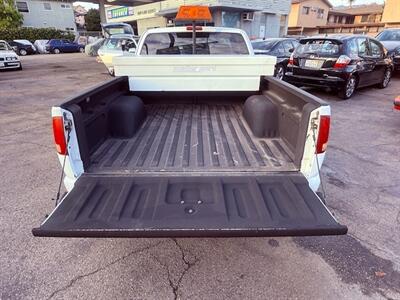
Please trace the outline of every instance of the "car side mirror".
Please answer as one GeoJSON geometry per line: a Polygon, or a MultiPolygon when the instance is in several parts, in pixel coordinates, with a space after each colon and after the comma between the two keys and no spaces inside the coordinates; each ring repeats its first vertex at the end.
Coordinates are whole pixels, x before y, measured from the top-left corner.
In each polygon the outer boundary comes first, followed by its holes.
{"type": "Polygon", "coordinates": [[[292,49],[289,49],[289,53],[293,53],[295,49],[294,48],[290,48],[292,49]]]}

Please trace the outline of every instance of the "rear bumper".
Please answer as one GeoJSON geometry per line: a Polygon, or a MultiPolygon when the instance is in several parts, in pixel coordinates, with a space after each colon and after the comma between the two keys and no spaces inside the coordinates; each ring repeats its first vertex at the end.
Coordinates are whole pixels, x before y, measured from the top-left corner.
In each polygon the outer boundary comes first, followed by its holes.
{"type": "Polygon", "coordinates": [[[400,56],[396,56],[398,57],[394,57],[393,60],[394,70],[399,71],[400,71],[400,56]]]}
{"type": "Polygon", "coordinates": [[[341,88],[345,85],[345,80],[339,77],[329,76],[323,77],[325,78],[318,77],[295,75],[291,72],[286,72],[285,77],[285,81],[286,81],[294,85],[300,86],[323,87],[337,88],[341,88]]]}

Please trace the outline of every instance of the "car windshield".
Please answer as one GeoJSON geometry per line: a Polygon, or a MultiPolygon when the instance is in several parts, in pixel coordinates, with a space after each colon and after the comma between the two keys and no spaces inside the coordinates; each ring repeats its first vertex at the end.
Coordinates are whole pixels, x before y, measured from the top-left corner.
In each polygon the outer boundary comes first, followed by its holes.
{"type": "Polygon", "coordinates": [[[256,50],[264,50],[268,51],[272,50],[272,49],[276,43],[277,42],[273,40],[271,41],[262,41],[252,42],[253,49],[256,50]]]}
{"type": "Polygon", "coordinates": [[[105,44],[105,46],[107,49],[114,50],[121,50],[122,48],[122,43],[123,41],[132,42],[132,40],[128,38],[110,38],[109,40],[108,38],[105,44]]]}
{"type": "Polygon", "coordinates": [[[339,44],[331,40],[310,40],[308,41],[303,42],[297,47],[296,52],[296,54],[307,54],[324,55],[333,56],[339,54],[339,44]]]}
{"type": "Polygon", "coordinates": [[[384,31],[377,36],[377,39],[380,41],[400,41],[400,30],[387,30],[385,31],[384,31]]]}
{"type": "MultiPolygon", "coordinates": [[[[244,55],[249,54],[247,45],[242,35],[234,33],[214,32],[196,32],[196,55],[244,55]]],[[[141,51],[141,55],[189,55],[193,54],[193,47],[192,32],[174,32],[170,33],[153,33],[148,35],[145,40],[141,51]]]]}
{"type": "Polygon", "coordinates": [[[3,51],[12,50],[10,46],[5,42],[4,41],[0,41],[0,51],[3,51]]]}

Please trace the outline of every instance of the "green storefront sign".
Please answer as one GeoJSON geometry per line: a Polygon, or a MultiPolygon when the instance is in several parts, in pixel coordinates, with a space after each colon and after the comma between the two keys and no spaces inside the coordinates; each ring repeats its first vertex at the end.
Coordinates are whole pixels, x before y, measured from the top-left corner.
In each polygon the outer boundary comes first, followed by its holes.
{"type": "Polygon", "coordinates": [[[120,18],[123,17],[130,16],[134,14],[133,7],[121,7],[113,9],[107,11],[107,15],[108,19],[120,18]]]}

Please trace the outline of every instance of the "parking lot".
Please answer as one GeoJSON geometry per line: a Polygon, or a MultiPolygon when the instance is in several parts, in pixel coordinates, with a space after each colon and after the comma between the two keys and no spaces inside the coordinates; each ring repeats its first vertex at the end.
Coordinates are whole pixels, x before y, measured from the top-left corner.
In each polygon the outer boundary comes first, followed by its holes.
{"type": "Polygon", "coordinates": [[[54,200],[61,170],[53,142],[50,107],[87,88],[110,79],[105,67],[93,58],[78,54],[26,56],[22,58],[23,71],[0,72],[0,198],[1,250],[0,299],[233,299],[400,299],[400,161],[399,157],[400,135],[400,111],[393,111],[393,100],[400,92],[400,75],[396,75],[387,89],[366,88],[358,91],[352,99],[344,101],[329,92],[309,90],[330,103],[332,110],[332,126],[326,160],[322,169],[327,205],[341,223],[349,226],[349,233],[344,236],[288,238],[155,239],[80,239],[34,238],[30,230],[39,224],[54,207],[54,200]]]}

